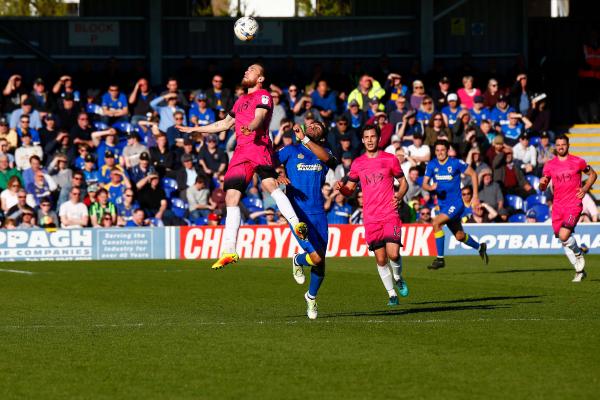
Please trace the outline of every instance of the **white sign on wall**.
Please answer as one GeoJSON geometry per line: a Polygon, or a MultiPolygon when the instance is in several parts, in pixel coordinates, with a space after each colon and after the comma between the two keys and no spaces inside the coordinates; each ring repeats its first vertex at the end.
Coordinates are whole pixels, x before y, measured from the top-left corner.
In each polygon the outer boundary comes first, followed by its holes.
{"type": "Polygon", "coordinates": [[[119,46],[120,42],[119,33],[119,22],[101,21],[71,21],[69,24],[69,46],[119,46]]]}

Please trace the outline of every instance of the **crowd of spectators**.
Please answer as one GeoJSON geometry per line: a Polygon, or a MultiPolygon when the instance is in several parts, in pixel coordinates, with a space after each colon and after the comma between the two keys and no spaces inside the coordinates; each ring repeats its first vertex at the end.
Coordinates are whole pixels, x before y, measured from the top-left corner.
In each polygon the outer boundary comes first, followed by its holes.
{"type": "MultiPolygon", "coordinates": [[[[230,130],[193,140],[176,129],[176,125],[205,125],[224,118],[244,89],[235,81],[243,76],[241,70],[233,74],[213,72],[203,87],[180,87],[189,77],[167,79],[163,87],[153,88],[145,77],[125,81],[116,79],[100,88],[89,75],[82,83],[67,74],[49,82],[41,76],[27,83],[19,73],[9,77],[0,96],[0,179],[1,219],[3,228],[58,227],[95,227],[198,224],[215,226],[223,221],[225,208],[224,175],[235,146],[235,133],[230,130]]],[[[323,144],[329,147],[340,164],[329,172],[322,190],[330,224],[362,224],[362,192],[348,200],[333,188],[335,182],[346,177],[354,159],[363,152],[359,133],[365,124],[377,124],[381,132],[380,149],[398,157],[410,187],[398,209],[404,222],[430,223],[437,210],[435,195],[420,188],[426,164],[434,156],[431,147],[438,138],[450,141],[450,155],[463,159],[478,173],[481,205],[471,209],[472,182],[465,176],[462,195],[466,206],[464,222],[545,221],[552,204],[552,192],[539,193],[538,184],[544,163],[554,157],[551,120],[545,93],[531,91],[527,74],[519,72],[513,79],[475,78],[467,73],[451,78],[442,72],[423,76],[411,70],[406,79],[399,72],[379,70],[377,74],[328,72],[316,67],[312,78],[302,78],[302,73],[291,66],[269,84],[274,106],[269,131],[276,149],[296,142],[291,126],[321,120],[329,128],[323,144]]],[[[255,176],[241,207],[246,224],[281,224],[285,222],[268,194],[262,192],[255,176]]],[[[586,195],[582,220],[598,221],[598,212],[593,199],[586,195]]]]}

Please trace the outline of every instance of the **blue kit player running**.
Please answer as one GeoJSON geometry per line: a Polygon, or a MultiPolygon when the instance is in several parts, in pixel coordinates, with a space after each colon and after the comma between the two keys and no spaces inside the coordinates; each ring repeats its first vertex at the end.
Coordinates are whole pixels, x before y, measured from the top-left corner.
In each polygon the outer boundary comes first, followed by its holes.
{"type": "Polygon", "coordinates": [[[309,289],[305,294],[308,318],[317,319],[317,309],[316,296],[325,274],[325,256],[328,240],[328,225],[321,188],[328,170],[335,167],[336,162],[330,151],[325,149],[319,144],[325,134],[325,126],[320,122],[314,122],[306,127],[306,132],[297,124],[293,128],[301,144],[289,145],[278,151],[276,155],[280,163],[285,166],[287,177],[280,177],[278,182],[287,184],[286,193],[299,218],[308,225],[308,240],[302,240],[295,235],[304,252],[300,254],[296,254],[293,259],[293,276],[298,284],[303,284],[305,280],[303,266],[311,266],[311,276],[309,289]]]}
{"type": "Polygon", "coordinates": [[[461,184],[461,173],[470,176],[473,184],[473,193],[471,205],[475,207],[479,204],[478,193],[478,178],[476,172],[467,164],[461,160],[448,156],[449,143],[444,140],[437,140],[434,146],[436,158],[428,163],[422,185],[422,189],[436,193],[440,212],[433,220],[434,232],[438,256],[428,268],[437,269],[445,267],[444,254],[444,238],[443,225],[447,225],[457,240],[477,250],[486,265],[489,262],[486,243],[479,243],[470,236],[464,232],[461,221],[461,216],[465,207],[462,199],[461,184]]]}

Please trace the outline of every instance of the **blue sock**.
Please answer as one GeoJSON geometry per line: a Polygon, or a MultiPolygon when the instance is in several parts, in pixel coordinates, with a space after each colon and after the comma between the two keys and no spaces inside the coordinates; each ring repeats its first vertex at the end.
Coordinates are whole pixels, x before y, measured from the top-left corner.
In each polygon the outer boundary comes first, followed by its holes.
{"type": "Polygon", "coordinates": [[[318,271],[315,270],[319,268],[317,267],[313,267],[311,271],[311,276],[308,293],[310,297],[315,298],[316,298],[319,289],[321,285],[324,278],[324,270],[318,271]]]}
{"type": "Polygon", "coordinates": [[[479,249],[479,243],[473,239],[470,235],[466,233],[465,236],[464,240],[462,242],[471,247],[477,250],[479,249]]]}
{"type": "Polygon", "coordinates": [[[312,261],[308,253],[300,253],[302,254],[298,254],[295,256],[295,260],[296,264],[303,266],[313,266],[312,261]]]}
{"type": "Polygon", "coordinates": [[[445,241],[443,229],[439,231],[434,233],[436,246],[438,257],[439,258],[443,258],[444,256],[444,243],[445,241]]]}

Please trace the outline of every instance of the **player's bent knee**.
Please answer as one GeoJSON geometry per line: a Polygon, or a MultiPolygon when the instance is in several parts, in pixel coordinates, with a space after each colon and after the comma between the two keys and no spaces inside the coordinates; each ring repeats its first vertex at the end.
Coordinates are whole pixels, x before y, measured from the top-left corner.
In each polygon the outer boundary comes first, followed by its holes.
{"type": "Polygon", "coordinates": [[[465,233],[462,231],[457,231],[455,234],[455,238],[459,241],[463,241],[465,238],[465,233]]]}

